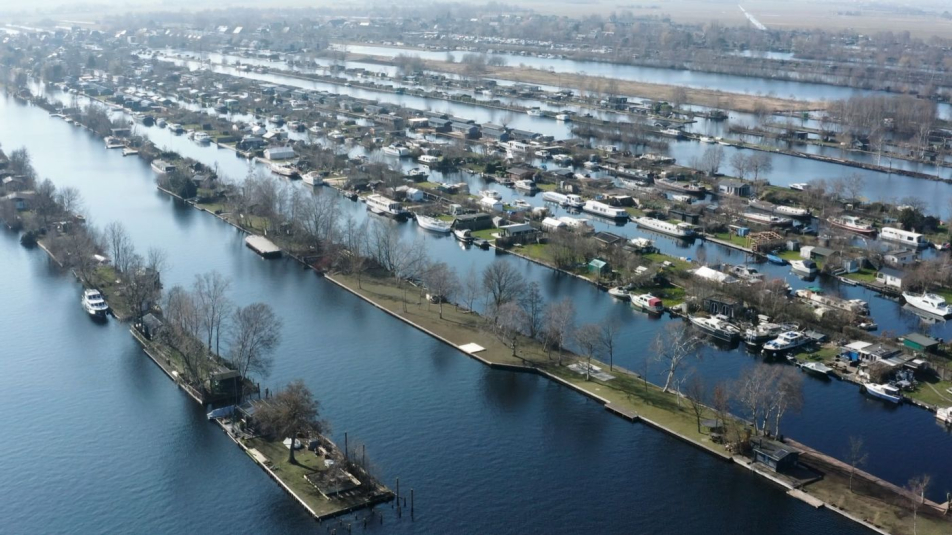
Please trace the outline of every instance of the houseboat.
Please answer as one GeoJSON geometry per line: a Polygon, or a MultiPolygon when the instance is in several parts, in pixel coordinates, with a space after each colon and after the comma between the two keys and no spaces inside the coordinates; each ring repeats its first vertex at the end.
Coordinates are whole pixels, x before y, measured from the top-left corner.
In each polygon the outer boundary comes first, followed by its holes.
{"type": "Polygon", "coordinates": [[[376,214],[394,218],[402,218],[405,214],[401,203],[378,194],[370,194],[366,198],[367,209],[376,214]]]}
{"type": "Polygon", "coordinates": [[[584,204],[584,200],[580,196],[572,194],[565,194],[549,191],[547,191],[542,194],[542,199],[547,202],[557,203],[561,206],[577,209],[581,209],[584,204]]]}
{"type": "Polygon", "coordinates": [[[192,138],[193,141],[199,144],[205,144],[209,143],[211,139],[210,135],[204,132],[195,132],[192,138]]]}
{"type": "Polygon", "coordinates": [[[639,310],[652,314],[663,314],[664,308],[662,300],[650,294],[644,294],[636,295],[632,294],[630,297],[632,307],[639,310]]]}
{"type": "Polygon", "coordinates": [[[106,317],[109,307],[101,293],[95,289],[90,289],[84,291],[81,301],[84,310],[92,317],[101,319],[106,317]]]}
{"type": "Polygon", "coordinates": [[[935,418],[946,425],[952,425],[952,407],[946,407],[937,409],[935,418]]]}
{"type": "Polygon", "coordinates": [[[566,122],[571,121],[571,115],[568,113],[560,113],[555,115],[555,117],[557,121],[566,122]]]}
{"type": "Polygon", "coordinates": [[[626,220],[630,217],[627,211],[621,208],[614,207],[598,201],[589,200],[584,203],[581,209],[586,212],[610,219],[619,220],[626,220]]]}
{"type": "Polygon", "coordinates": [[[693,225],[683,222],[679,223],[675,223],[648,217],[640,217],[633,219],[640,228],[648,229],[675,237],[684,239],[693,237],[695,233],[693,225]]]}
{"type": "Polygon", "coordinates": [[[750,346],[759,346],[766,342],[775,338],[787,329],[783,325],[772,323],[761,323],[753,327],[746,329],[743,336],[745,343],[750,346]]]}
{"type": "Polygon", "coordinates": [[[306,184],[313,186],[319,186],[324,184],[323,177],[321,173],[316,171],[311,171],[302,176],[302,181],[306,184]]]}
{"type": "Polygon", "coordinates": [[[917,248],[921,248],[927,246],[928,242],[922,234],[891,227],[883,227],[880,232],[879,237],[881,239],[900,243],[917,248]]]}
{"type": "Polygon", "coordinates": [[[788,226],[792,225],[792,220],[788,218],[772,215],[753,212],[745,212],[740,215],[745,219],[753,222],[771,226],[788,226]]]}
{"type": "Polygon", "coordinates": [[[543,111],[538,107],[532,107],[527,110],[527,115],[535,117],[539,117],[543,116],[543,111]]]}
{"type": "Polygon", "coordinates": [[[836,217],[832,217],[827,220],[833,226],[857,233],[868,235],[874,234],[876,230],[870,221],[853,216],[846,215],[836,217]]]}
{"type": "Polygon", "coordinates": [[[949,306],[944,298],[938,295],[929,293],[923,293],[919,294],[910,292],[903,292],[902,295],[907,304],[915,308],[943,318],[952,316],[952,307],[949,306]]]}

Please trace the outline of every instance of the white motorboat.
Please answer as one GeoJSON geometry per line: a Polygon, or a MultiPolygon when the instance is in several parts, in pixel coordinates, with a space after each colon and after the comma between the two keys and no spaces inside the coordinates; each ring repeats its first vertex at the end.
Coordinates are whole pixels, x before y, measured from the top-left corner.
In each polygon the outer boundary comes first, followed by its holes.
{"type": "Polygon", "coordinates": [[[621,287],[613,287],[608,290],[609,295],[613,297],[618,299],[627,301],[631,299],[629,292],[625,289],[621,287]]]}
{"type": "Polygon", "coordinates": [[[484,198],[488,198],[496,200],[502,200],[502,195],[498,192],[494,190],[488,189],[486,190],[481,190],[479,193],[480,197],[484,198]]]}
{"type": "Polygon", "coordinates": [[[393,145],[388,146],[383,148],[382,151],[385,154],[393,156],[402,157],[408,156],[411,152],[405,147],[393,145]]]}
{"type": "Polygon", "coordinates": [[[632,294],[630,298],[631,300],[632,307],[653,314],[660,314],[663,312],[664,308],[662,300],[650,294],[644,294],[636,295],[632,294]]]}
{"type": "Polygon", "coordinates": [[[302,176],[302,181],[306,184],[313,186],[319,186],[324,184],[323,177],[321,173],[316,171],[311,171],[302,176]]]}
{"type": "Polygon", "coordinates": [[[119,149],[124,147],[124,144],[120,138],[111,136],[105,137],[105,147],[108,149],[119,149]]]}
{"type": "Polygon", "coordinates": [[[204,144],[209,143],[211,139],[210,135],[204,132],[197,132],[192,136],[193,141],[199,144],[204,144]]]}
{"type": "Polygon", "coordinates": [[[95,289],[84,290],[81,302],[85,311],[91,316],[98,318],[105,318],[108,311],[109,307],[101,293],[95,289]]]}
{"type": "Polygon", "coordinates": [[[294,177],[298,175],[298,170],[294,167],[289,164],[281,164],[273,162],[269,164],[270,171],[274,173],[282,176],[289,177],[294,177]]]}
{"type": "Polygon", "coordinates": [[[567,113],[560,113],[555,116],[555,117],[557,121],[561,121],[563,122],[570,121],[571,119],[571,115],[567,113]]]}
{"type": "Polygon", "coordinates": [[[785,330],[783,325],[772,323],[761,323],[754,327],[746,329],[744,333],[744,339],[745,343],[751,346],[756,346],[775,338],[785,330]]]}
{"type": "Polygon", "coordinates": [[[156,120],[156,124],[159,128],[163,128],[166,127],[167,123],[166,119],[162,118],[160,118],[156,120]]]}
{"type": "Polygon", "coordinates": [[[640,217],[633,219],[639,227],[680,238],[689,238],[694,236],[694,227],[688,223],[684,222],[678,223],[674,223],[653,218],[645,217],[640,217]]]}
{"type": "Polygon", "coordinates": [[[764,352],[777,354],[786,352],[797,348],[809,343],[810,339],[806,337],[803,333],[795,331],[787,331],[782,333],[776,338],[765,343],[763,347],[764,352]]]}
{"type": "Polygon", "coordinates": [[[814,261],[807,259],[803,259],[799,260],[792,260],[790,263],[792,270],[805,275],[816,275],[818,272],[817,266],[814,261]]]}
{"type": "Polygon", "coordinates": [[[562,206],[579,209],[584,205],[584,201],[580,196],[573,194],[565,194],[549,191],[547,191],[542,194],[542,199],[547,202],[557,203],[562,206]]]}
{"type": "Polygon", "coordinates": [[[453,232],[454,238],[463,243],[472,243],[473,237],[471,231],[467,229],[454,229],[453,232]]]}
{"type": "Polygon", "coordinates": [[[740,329],[736,326],[730,323],[726,318],[718,316],[689,316],[689,321],[696,327],[705,333],[715,338],[729,342],[736,340],[740,334],[740,329]]]}
{"type": "Polygon", "coordinates": [[[516,180],[513,186],[517,189],[530,192],[535,191],[538,189],[534,181],[530,180],[516,180]]]}
{"type": "Polygon", "coordinates": [[[801,191],[805,191],[809,188],[809,184],[807,183],[794,183],[789,185],[789,187],[794,190],[801,191]]]}
{"type": "Polygon", "coordinates": [[[909,305],[918,309],[944,318],[952,315],[952,308],[946,302],[944,298],[938,295],[927,293],[917,294],[909,292],[903,292],[902,296],[909,305]]]}
{"type": "Polygon", "coordinates": [[[898,404],[902,401],[902,394],[899,388],[888,384],[864,383],[863,387],[866,393],[871,396],[887,401],[898,404]]]}
{"type": "Polygon", "coordinates": [[[530,116],[539,117],[543,115],[543,114],[542,110],[538,107],[532,107],[527,110],[527,114],[530,116]]]}
{"type": "Polygon", "coordinates": [[[175,166],[165,161],[160,159],[152,160],[151,167],[155,173],[162,174],[166,174],[175,171],[175,166]]]}
{"type": "Polygon", "coordinates": [[[524,211],[531,208],[531,204],[526,201],[522,199],[516,199],[511,202],[511,206],[516,209],[524,211]]]}
{"type": "Polygon", "coordinates": [[[434,232],[446,234],[451,232],[451,223],[435,218],[420,214],[416,214],[416,221],[421,228],[434,232]]]}
{"type": "Polygon", "coordinates": [[[830,378],[833,369],[823,363],[810,361],[812,362],[806,362],[800,365],[801,369],[806,372],[821,378],[830,378]]]}
{"type": "Polygon", "coordinates": [[[421,178],[424,179],[428,177],[428,171],[422,168],[418,167],[409,170],[406,174],[407,177],[413,179],[421,178]]]}
{"type": "Polygon", "coordinates": [[[746,212],[741,214],[741,217],[750,221],[771,226],[788,226],[792,224],[792,220],[789,218],[753,212],[746,212]]]}
{"type": "Polygon", "coordinates": [[[122,150],[122,155],[125,156],[137,155],[138,154],[138,150],[136,149],[127,147],[122,150]]]}
{"type": "Polygon", "coordinates": [[[401,203],[378,194],[370,194],[365,199],[368,210],[376,214],[396,218],[403,218],[405,214],[401,203]]]}
{"type": "Polygon", "coordinates": [[[699,138],[699,142],[712,144],[716,142],[716,141],[713,137],[707,136],[700,136],[699,138]]]}

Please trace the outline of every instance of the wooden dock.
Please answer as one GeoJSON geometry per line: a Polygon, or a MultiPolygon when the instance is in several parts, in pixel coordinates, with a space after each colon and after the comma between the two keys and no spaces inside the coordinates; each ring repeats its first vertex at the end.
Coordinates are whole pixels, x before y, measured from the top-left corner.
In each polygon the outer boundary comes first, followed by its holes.
{"type": "Polygon", "coordinates": [[[264,258],[276,258],[281,256],[281,249],[268,239],[262,236],[254,235],[250,235],[245,238],[245,245],[264,258]]]}

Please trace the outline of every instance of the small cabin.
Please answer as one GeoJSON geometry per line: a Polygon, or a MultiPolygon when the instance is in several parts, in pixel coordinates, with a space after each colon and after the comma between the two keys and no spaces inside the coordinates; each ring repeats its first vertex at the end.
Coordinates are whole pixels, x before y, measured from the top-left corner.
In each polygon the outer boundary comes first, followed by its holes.
{"type": "Polygon", "coordinates": [[[600,276],[608,276],[611,272],[611,268],[608,262],[598,258],[596,258],[588,263],[588,271],[593,274],[600,276]]]}
{"type": "Polygon", "coordinates": [[[755,462],[760,463],[768,467],[775,472],[781,472],[789,470],[796,467],[798,463],[800,452],[784,443],[764,438],[752,444],[755,462]]]}

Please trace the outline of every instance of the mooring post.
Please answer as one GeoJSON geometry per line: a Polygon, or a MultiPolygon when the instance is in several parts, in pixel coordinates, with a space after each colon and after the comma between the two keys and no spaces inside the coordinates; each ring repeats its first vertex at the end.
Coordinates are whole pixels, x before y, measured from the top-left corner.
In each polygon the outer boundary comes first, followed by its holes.
{"type": "Polygon", "coordinates": [[[410,505],[411,519],[413,518],[414,514],[414,490],[412,487],[410,490],[410,505]]]}
{"type": "Polygon", "coordinates": [[[364,443],[361,447],[361,466],[365,468],[366,468],[365,464],[365,460],[366,446],[364,443]]]}
{"type": "Polygon", "coordinates": [[[348,434],[349,433],[345,432],[345,458],[349,458],[348,445],[348,434]]]}

